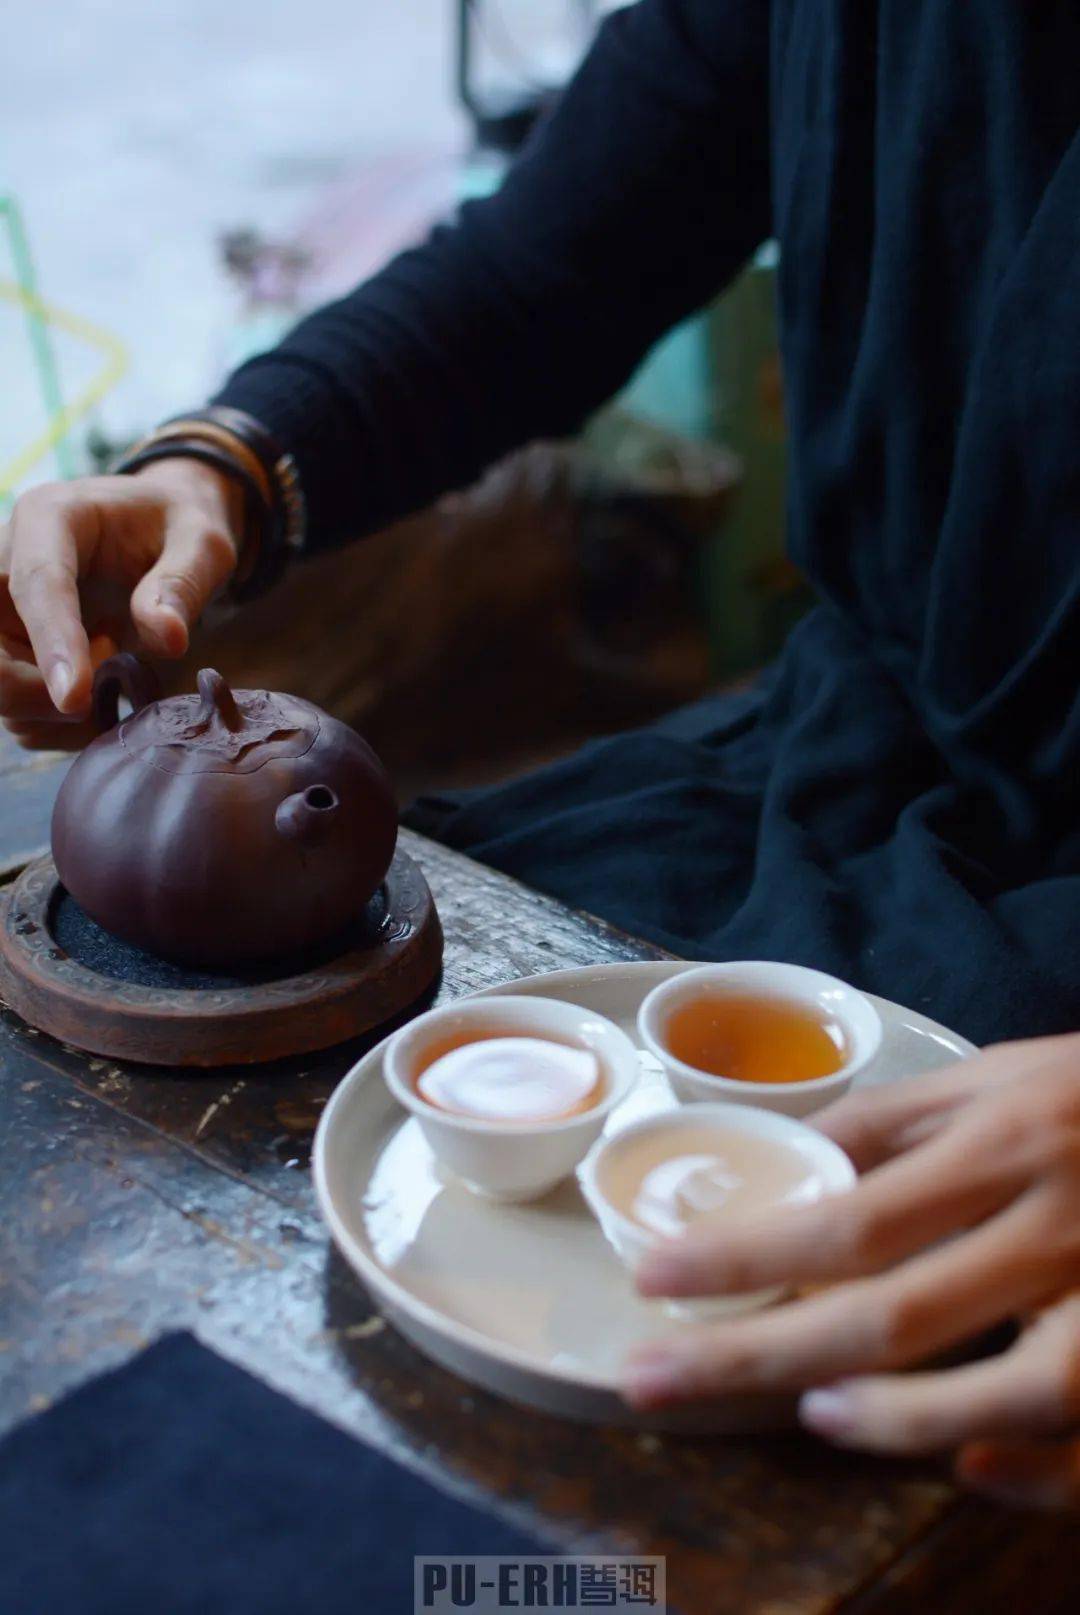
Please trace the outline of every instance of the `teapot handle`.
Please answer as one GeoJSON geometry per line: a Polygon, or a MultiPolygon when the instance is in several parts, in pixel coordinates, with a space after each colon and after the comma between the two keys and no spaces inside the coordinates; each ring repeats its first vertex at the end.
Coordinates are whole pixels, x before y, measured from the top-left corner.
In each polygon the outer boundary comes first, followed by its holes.
{"type": "Polygon", "coordinates": [[[103,734],[117,724],[119,716],[119,703],[121,696],[127,697],[135,713],[161,698],[162,693],[159,679],[151,667],[129,652],[121,652],[101,663],[94,676],[92,699],[93,720],[98,732],[103,734]]]}

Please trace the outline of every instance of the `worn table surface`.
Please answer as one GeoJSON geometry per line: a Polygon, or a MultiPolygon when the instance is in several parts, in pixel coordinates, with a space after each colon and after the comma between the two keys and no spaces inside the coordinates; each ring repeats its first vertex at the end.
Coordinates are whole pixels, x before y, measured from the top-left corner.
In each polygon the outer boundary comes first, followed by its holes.
{"type": "MultiPolygon", "coordinates": [[[[312,1133],[328,1094],[365,1045],[282,1066],[174,1074],[89,1058],[35,1033],[0,1008],[0,1420],[7,1427],[90,1376],[122,1361],[165,1329],[193,1328],[209,1345],[368,1441],[526,1523],[558,1547],[667,1554],[670,1598],[687,1615],[802,1615],[831,1610],[889,1615],[920,1605],[933,1615],[1029,1610],[1045,1615],[1077,1607],[1076,1521],[1024,1520],[962,1497],[935,1466],[886,1463],[831,1451],[800,1437],[747,1440],[641,1436],[632,1431],[585,1428],[507,1406],[430,1364],[383,1322],[331,1246],[315,1208],[307,1161],[312,1133]]],[[[440,908],[447,942],[442,999],[542,969],[656,956],[655,951],[437,846],[409,836],[406,845],[422,862],[440,908]]],[[[0,750],[0,870],[12,867],[42,844],[57,771],[44,762],[26,770],[0,750]]]]}

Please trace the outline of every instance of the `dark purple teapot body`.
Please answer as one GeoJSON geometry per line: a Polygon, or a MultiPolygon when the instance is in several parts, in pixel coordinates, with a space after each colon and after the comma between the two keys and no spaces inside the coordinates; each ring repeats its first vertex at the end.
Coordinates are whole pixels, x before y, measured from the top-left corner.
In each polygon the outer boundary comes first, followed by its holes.
{"type": "Polygon", "coordinates": [[[199,694],[147,702],[146,669],[126,655],[104,665],[95,684],[95,710],[105,730],[73,765],[58,795],[52,821],[52,849],[60,880],[86,913],[113,934],[159,955],[186,964],[220,968],[261,963],[325,941],[358,918],[390,866],[397,835],[396,807],[389,779],[374,752],[352,729],[302,699],[264,691],[233,691],[209,668],[198,675],[199,694]],[[122,688],[132,699],[133,715],[117,724],[117,700],[122,688]]]}

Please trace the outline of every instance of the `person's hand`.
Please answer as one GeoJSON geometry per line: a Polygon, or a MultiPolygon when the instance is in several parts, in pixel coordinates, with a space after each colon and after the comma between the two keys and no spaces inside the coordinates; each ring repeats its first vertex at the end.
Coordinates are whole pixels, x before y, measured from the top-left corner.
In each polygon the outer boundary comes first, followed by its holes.
{"type": "Polygon", "coordinates": [[[644,1259],[637,1277],[644,1295],[683,1297],[833,1281],[834,1286],[770,1310],[693,1329],[636,1351],[624,1369],[624,1395],[641,1409],[735,1391],[799,1390],[801,1422],[837,1444],[894,1453],[953,1452],[960,1480],[1005,1500],[1039,1506],[1080,1506],[1080,1034],[997,1046],[951,1069],[848,1098],[815,1116],[814,1123],[847,1150],[864,1176],[851,1193],[724,1227],[704,1221],[644,1259]],[[1023,1329],[1009,1349],[981,1361],[897,1374],[1010,1319],[1023,1329]]]}
{"type": "Polygon", "coordinates": [[[198,461],[178,457],[153,463],[131,476],[108,476],[41,486],[18,499],[8,524],[0,527],[0,721],[27,747],[72,748],[85,743],[93,667],[122,645],[161,658],[177,658],[186,652],[190,632],[207,603],[235,569],[241,520],[239,489],[226,476],[198,461]]]}

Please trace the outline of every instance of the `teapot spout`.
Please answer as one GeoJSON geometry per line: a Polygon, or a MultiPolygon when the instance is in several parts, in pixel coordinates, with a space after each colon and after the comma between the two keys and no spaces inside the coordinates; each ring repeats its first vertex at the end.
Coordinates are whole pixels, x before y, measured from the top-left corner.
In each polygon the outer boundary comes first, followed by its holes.
{"type": "Polygon", "coordinates": [[[275,815],[275,824],[281,834],[302,842],[313,842],[321,836],[334,818],[340,805],[337,794],[327,786],[318,784],[285,798],[278,806],[275,815]]]}

